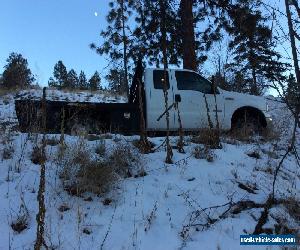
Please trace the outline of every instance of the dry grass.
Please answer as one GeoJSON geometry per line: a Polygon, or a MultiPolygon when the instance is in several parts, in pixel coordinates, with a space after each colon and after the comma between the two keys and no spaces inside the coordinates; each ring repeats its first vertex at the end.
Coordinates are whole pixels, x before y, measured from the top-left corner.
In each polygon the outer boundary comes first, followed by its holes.
{"type": "Polygon", "coordinates": [[[298,200],[294,197],[290,197],[286,199],[284,203],[283,203],[289,213],[295,220],[299,222],[300,220],[300,201],[298,200]]]}
{"type": "Polygon", "coordinates": [[[212,151],[209,147],[205,146],[195,146],[192,153],[195,158],[198,159],[205,159],[209,162],[213,162],[215,157],[214,153],[212,151]]]}
{"type": "Polygon", "coordinates": [[[0,90],[0,97],[2,97],[9,94],[13,94],[17,92],[19,90],[15,88],[12,89],[4,88],[1,87],[0,90]]]}
{"type": "Polygon", "coordinates": [[[85,192],[92,192],[96,194],[102,194],[108,192],[117,180],[117,176],[114,172],[113,168],[107,162],[95,159],[92,159],[90,152],[83,148],[75,148],[75,152],[73,148],[66,148],[66,155],[62,158],[60,163],[62,168],[59,176],[63,179],[64,183],[64,188],[69,194],[76,195],[80,195],[85,192]]]}
{"type": "Polygon", "coordinates": [[[195,143],[196,144],[202,144],[208,146],[206,147],[215,148],[220,148],[220,144],[219,133],[217,130],[211,129],[201,129],[197,135],[193,135],[191,138],[191,142],[195,143]]]}
{"type": "Polygon", "coordinates": [[[102,138],[98,135],[90,134],[86,134],[88,135],[85,135],[85,139],[87,139],[89,141],[94,141],[99,140],[102,138]]]}
{"type": "Polygon", "coordinates": [[[133,176],[135,171],[143,168],[143,163],[141,157],[141,155],[130,146],[132,145],[126,144],[122,144],[120,143],[114,148],[109,160],[111,165],[117,173],[123,177],[129,177],[133,176]]]}
{"type": "Polygon", "coordinates": [[[20,233],[24,230],[27,229],[28,225],[28,220],[26,215],[22,215],[18,216],[16,220],[11,223],[11,227],[15,232],[20,233]]]}
{"type": "Polygon", "coordinates": [[[61,167],[60,176],[64,183],[64,187],[66,191],[73,195],[80,195],[85,192],[92,192],[96,194],[103,194],[109,192],[120,178],[129,177],[134,175],[139,177],[147,175],[143,172],[139,171],[142,167],[142,162],[139,153],[134,151],[130,146],[119,143],[112,150],[110,155],[106,155],[106,151],[105,144],[100,144],[95,148],[98,155],[94,155],[82,137],[75,145],[67,147],[64,152],[65,153],[58,152],[57,162],[61,167]],[[101,154],[101,158],[97,157],[101,154]]]}
{"type": "Polygon", "coordinates": [[[94,161],[89,161],[84,164],[82,164],[78,172],[78,186],[81,190],[83,192],[90,192],[94,193],[99,194],[105,193],[111,190],[111,188],[114,184],[117,179],[117,177],[111,166],[110,166],[108,162],[102,161],[104,162],[100,161],[92,160],[94,161]]]}
{"type": "Polygon", "coordinates": [[[33,147],[33,150],[31,154],[31,159],[32,163],[37,164],[41,164],[45,162],[46,161],[46,157],[42,152],[41,148],[37,145],[33,147]]]}
{"type": "Polygon", "coordinates": [[[228,133],[229,137],[235,140],[243,142],[250,143],[254,142],[257,140],[255,136],[259,135],[261,141],[270,141],[279,140],[280,138],[281,132],[277,129],[271,124],[269,124],[268,127],[264,128],[260,131],[256,133],[254,133],[252,129],[246,127],[238,129],[233,129],[228,133]]]}
{"type": "Polygon", "coordinates": [[[50,138],[47,138],[46,141],[46,145],[52,146],[56,146],[60,143],[59,140],[54,137],[50,138]]]}
{"type": "Polygon", "coordinates": [[[12,158],[14,153],[14,149],[12,145],[10,144],[6,144],[3,149],[2,155],[2,159],[5,160],[11,159],[12,158]]]}
{"type": "Polygon", "coordinates": [[[19,212],[17,213],[15,218],[11,223],[11,227],[15,232],[20,233],[24,230],[28,228],[29,221],[29,217],[30,218],[28,209],[25,204],[23,197],[21,197],[21,204],[19,208],[19,212]]]}
{"type": "Polygon", "coordinates": [[[141,153],[148,153],[152,152],[155,145],[155,144],[151,142],[148,140],[144,143],[140,139],[138,140],[133,140],[132,143],[139,151],[141,153]]]}
{"type": "Polygon", "coordinates": [[[104,157],[106,152],[105,140],[99,140],[99,141],[96,146],[95,151],[95,153],[99,155],[100,157],[104,157]]]}
{"type": "Polygon", "coordinates": [[[19,86],[8,88],[1,87],[0,90],[0,97],[10,94],[15,94],[20,91],[22,90],[39,89],[40,87],[36,85],[31,85],[33,86],[23,87],[19,87],[19,86]]]}

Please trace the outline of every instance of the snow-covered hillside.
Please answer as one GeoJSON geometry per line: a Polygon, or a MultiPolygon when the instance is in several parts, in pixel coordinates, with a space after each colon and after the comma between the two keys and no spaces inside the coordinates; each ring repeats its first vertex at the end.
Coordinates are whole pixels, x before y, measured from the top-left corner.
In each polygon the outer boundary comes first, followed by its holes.
{"type": "MultiPolygon", "coordinates": [[[[240,247],[239,238],[241,234],[251,234],[254,230],[263,208],[242,207],[242,202],[251,201],[259,205],[265,203],[272,189],[273,173],[287,147],[292,124],[292,118],[284,105],[275,101],[270,101],[269,105],[279,134],[269,141],[256,138],[250,143],[236,141],[224,135],[222,139],[222,149],[214,149],[208,152],[210,158],[201,155],[203,145],[194,144],[189,136],[185,137],[186,144],[184,155],[173,148],[173,164],[165,164],[165,150],[161,145],[165,138],[149,138],[157,149],[154,153],[141,155],[133,145],[138,136],[107,135],[89,137],[65,136],[66,152],[70,151],[80,145],[90,154],[93,159],[110,158],[117,148],[128,147],[138,159],[130,162],[132,168],[137,173],[142,169],[147,173],[125,178],[119,177],[109,192],[102,195],[83,193],[78,196],[69,194],[65,189],[66,181],[61,178],[62,162],[67,153],[59,158],[60,147],[58,143],[61,135],[47,135],[48,143],[46,150],[46,185],[45,200],[46,204],[45,237],[46,243],[50,249],[178,249],[231,249],[266,249],[266,247],[240,247]],[[98,150],[100,143],[102,148],[100,156],[98,150]]],[[[32,249],[36,238],[36,215],[38,211],[37,192],[39,187],[40,165],[32,163],[32,152],[36,144],[40,144],[42,135],[20,133],[15,126],[14,98],[10,96],[1,96],[0,103],[1,134],[0,140],[0,249],[32,249]],[[16,223],[22,216],[27,224],[26,228],[19,233],[13,230],[11,225],[16,223]]],[[[294,155],[290,154],[284,162],[276,184],[276,198],[293,201],[300,200],[300,170],[294,155]]],[[[289,229],[300,229],[299,215],[293,213],[287,203],[281,203],[271,208],[265,228],[283,230],[284,226],[289,229]]],[[[86,100],[86,96],[82,97],[66,93],[68,100],[86,100]]],[[[172,136],[171,141],[175,148],[178,138],[172,136]]],[[[300,146],[299,129],[297,135],[297,148],[300,146]]],[[[90,97],[89,101],[95,102],[98,98],[90,97]]],[[[125,101],[121,97],[115,101],[125,101]]],[[[106,102],[113,99],[106,97],[106,102]]],[[[267,249],[280,249],[275,247],[267,249]]]]}

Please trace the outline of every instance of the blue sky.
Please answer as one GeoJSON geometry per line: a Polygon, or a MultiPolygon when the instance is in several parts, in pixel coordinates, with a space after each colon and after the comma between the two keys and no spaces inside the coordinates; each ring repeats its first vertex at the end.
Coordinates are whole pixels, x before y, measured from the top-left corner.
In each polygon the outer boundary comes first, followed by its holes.
{"type": "Polygon", "coordinates": [[[68,69],[74,68],[78,73],[82,68],[89,77],[96,70],[103,74],[103,69],[107,64],[104,58],[98,55],[88,47],[91,42],[101,43],[100,31],[106,27],[105,15],[107,14],[109,0],[0,0],[0,74],[3,70],[3,67],[10,52],[18,52],[28,59],[29,65],[33,73],[35,74],[39,84],[46,85],[50,76],[52,75],[54,65],[58,60],[62,60],[68,69]],[[97,12],[97,17],[94,12],[97,12]]]}
{"type": "MultiPolygon", "coordinates": [[[[82,69],[89,78],[97,69],[103,80],[106,72],[105,68],[108,63],[104,57],[98,55],[89,48],[89,44],[93,42],[100,45],[103,41],[100,35],[100,31],[106,28],[107,24],[105,17],[109,10],[108,4],[110,0],[0,0],[0,73],[2,73],[7,58],[11,52],[18,52],[28,59],[29,65],[37,80],[40,85],[47,85],[48,79],[52,76],[54,64],[59,60],[62,60],[69,71],[72,68],[78,72],[82,69]]],[[[203,66],[203,72],[207,78],[214,70],[214,52],[211,52],[208,60],[203,66]]],[[[285,56],[290,56],[290,48],[284,43],[277,48],[285,56]]],[[[271,0],[272,5],[278,6],[281,11],[284,11],[283,0],[271,0]]],[[[279,19],[286,31],[286,20],[279,15],[279,19]]]]}

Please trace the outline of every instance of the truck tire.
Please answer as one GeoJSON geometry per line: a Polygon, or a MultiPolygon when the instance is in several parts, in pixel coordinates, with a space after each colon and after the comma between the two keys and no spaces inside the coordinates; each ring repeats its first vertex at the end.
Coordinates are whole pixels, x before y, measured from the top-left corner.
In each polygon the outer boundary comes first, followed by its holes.
{"type": "Polygon", "coordinates": [[[258,112],[254,112],[254,110],[250,110],[244,109],[234,114],[232,120],[232,129],[231,129],[234,134],[237,134],[246,136],[261,135],[265,126],[263,122],[264,117],[258,112]]]}

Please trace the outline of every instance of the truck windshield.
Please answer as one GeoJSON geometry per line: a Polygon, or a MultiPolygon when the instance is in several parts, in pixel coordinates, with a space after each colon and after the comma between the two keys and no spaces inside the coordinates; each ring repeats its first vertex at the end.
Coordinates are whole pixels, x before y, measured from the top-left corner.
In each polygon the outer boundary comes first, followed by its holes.
{"type": "Polygon", "coordinates": [[[196,73],[192,72],[184,71],[176,71],[175,74],[177,82],[177,86],[178,90],[192,90],[201,92],[207,94],[213,94],[213,91],[211,83],[207,80],[201,76],[196,73]]]}

